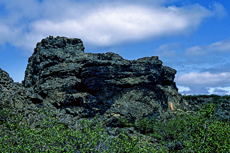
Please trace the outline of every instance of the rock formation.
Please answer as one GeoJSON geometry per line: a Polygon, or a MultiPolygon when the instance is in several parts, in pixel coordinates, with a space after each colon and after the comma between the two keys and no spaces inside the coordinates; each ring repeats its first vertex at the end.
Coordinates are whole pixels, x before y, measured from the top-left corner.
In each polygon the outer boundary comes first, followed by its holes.
{"type": "Polygon", "coordinates": [[[144,117],[149,117],[155,115],[159,117],[161,113],[166,112],[172,109],[181,109],[185,111],[186,107],[182,100],[174,81],[176,70],[162,65],[162,61],[158,60],[158,56],[147,57],[136,60],[126,60],[117,54],[110,52],[103,54],[84,53],[84,49],[83,42],[79,39],[71,39],[64,37],[58,37],[54,38],[52,36],[42,40],[36,47],[33,54],[29,59],[25,74],[25,78],[22,85],[27,88],[31,88],[43,98],[50,102],[53,106],[64,110],[68,113],[80,118],[87,117],[92,117],[98,113],[106,119],[109,125],[116,125],[120,116],[124,117],[131,122],[144,117]]]}
{"type": "MultiPolygon", "coordinates": [[[[188,104],[184,101],[179,93],[174,81],[176,70],[162,65],[162,61],[159,60],[157,56],[147,57],[141,58],[137,60],[126,60],[117,54],[110,52],[100,54],[84,53],[84,46],[81,40],[76,38],[72,39],[64,37],[55,37],[49,36],[37,44],[33,54],[28,60],[28,64],[25,73],[25,77],[21,84],[12,82],[13,81],[6,72],[0,69],[0,89],[1,103],[5,106],[9,106],[16,109],[24,115],[24,118],[29,121],[28,114],[34,115],[36,109],[41,107],[44,111],[49,107],[59,116],[60,122],[68,124],[69,127],[75,127],[79,119],[85,118],[90,119],[99,113],[99,119],[103,121],[107,127],[112,128],[117,127],[120,119],[122,118],[126,119],[131,123],[144,118],[150,118],[155,115],[159,120],[168,113],[179,109],[185,111],[190,110],[188,104]]],[[[33,127],[39,126],[39,115],[37,112],[37,121],[33,119],[33,127]]]]}

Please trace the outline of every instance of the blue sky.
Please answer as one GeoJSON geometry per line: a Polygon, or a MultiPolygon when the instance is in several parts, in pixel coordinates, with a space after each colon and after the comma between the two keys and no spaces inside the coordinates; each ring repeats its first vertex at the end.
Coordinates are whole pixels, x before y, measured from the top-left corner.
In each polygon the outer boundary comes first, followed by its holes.
{"type": "Polygon", "coordinates": [[[24,75],[27,65],[28,59],[32,54],[37,42],[39,42],[50,35],[55,36],[62,36],[81,39],[85,47],[85,53],[100,53],[113,52],[119,54],[125,59],[132,60],[149,56],[158,56],[164,66],[168,66],[177,70],[175,81],[181,95],[188,94],[195,95],[200,94],[211,95],[209,94],[225,95],[230,95],[230,16],[229,12],[230,6],[230,1],[226,0],[206,0],[202,1],[194,0],[116,0],[63,0],[59,1],[55,0],[0,0],[0,68],[9,73],[13,80],[20,83],[24,79],[24,75]]]}

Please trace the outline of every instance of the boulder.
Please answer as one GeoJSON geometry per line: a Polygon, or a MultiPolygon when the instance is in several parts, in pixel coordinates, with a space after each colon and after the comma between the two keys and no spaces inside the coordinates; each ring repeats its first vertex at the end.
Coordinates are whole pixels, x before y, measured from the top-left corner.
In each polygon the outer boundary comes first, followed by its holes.
{"type": "Polygon", "coordinates": [[[9,78],[9,74],[5,71],[0,68],[0,104],[1,108],[2,106],[10,108],[22,108],[28,106],[26,105],[28,101],[25,102],[26,88],[24,88],[21,84],[17,83],[16,84],[10,76],[9,78]]]}
{"type": "Polygon", "coordinates": [[[8,73],[0,68],[0,86],[1,84],[4,88],[5,87],[9,84],[14,82],[12,78],[10,78],[8,73]]]}
{"type": "MultiPolygon", "coordinates": [[[[28,60],[28,64],[25,73],[25,77],[21,84],[17,83],[13,83],[11,79],[5,79],[4,84],[8,82],[9,90],[11,86],[16,86],[14,92],[18,93],[18,98],[21,99],[21,104],[17,106],[26,119],[28,113],[33,114],[28,108],[33,108],[35,111],[38,107],[46,110],[50,107],[59,117],[62,122],[64,117],[66,122],[71,127],[75,127],[79,119],[90,119],[97,114],[99,115],[99,120],[103,121],[106,127],[114,128],[119,127],[118,124],[121,118],[126,119],[131,123],[144,118],[152,119],[153,116],[160,120],[164,118],[172,111],[181,110],[185,111],[189,110],[188,104],[184,101],[179,93],[174,80],[177,70],[162,65],[163,62],[158,59],[158,56],[146,57],[135,60],[128,60],[124,59],[119,55],[111,52],[95,54],[91,53],[85,53],[83,43],[80,39],[74,38],[59,37],[54,38],[51,35],[37,44],[32,55],[28,60]],[[27,113],[22,113],[25,109],[27,113]]],[[[19,100],[11,100],[11,107],[14,107],[19,100]]],[[[34,127],[40,125],[34,121],[34,127]]],[[[8,74],[4,73],[5,77],[8,74]]]]}

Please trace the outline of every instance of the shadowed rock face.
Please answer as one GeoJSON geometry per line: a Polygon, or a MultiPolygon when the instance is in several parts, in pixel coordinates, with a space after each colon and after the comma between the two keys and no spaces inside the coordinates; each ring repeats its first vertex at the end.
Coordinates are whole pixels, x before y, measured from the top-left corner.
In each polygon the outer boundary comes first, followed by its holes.
{"type": "Polygon", "coordinates": [[[37,44],[33,54],[28,60],[28,64],[25,73],[25,77],[21,84],[8,81],[2,81],[8,83],[8,87],[2,85],[2,89],[9,89],[15,86],[14,91],[20,100],[14,99],[12,103],[8,102],[12,107],[24,108],[37,106],[45,108],[49,107],[60,112],[64,116],[69,116],[72,118],[71,123],[81,118],[91,118],[98,114],[100,119],[106,123],[106,126],[115,127],[117,126],[120,118],[126,118],[131,124],[138,120],[146,117],[151,118],[154,114],[159,120],[161,115],[177,109],[186,110],[190,110],[183,100],[179,93],[174,81],[176,70],[162,65],[162,61],[159,60],[157,56],[147,57],[141,58],[137,60],[129,60],[123,59],[120,55],[110,52],[100,54],[84,53],[84,46],[81,40],[76,38],[72,39],[64,37],[55,37],[49,36],[37,44]],[[22,101],[20,105],[15,105],[18,101],[22,101]]]}

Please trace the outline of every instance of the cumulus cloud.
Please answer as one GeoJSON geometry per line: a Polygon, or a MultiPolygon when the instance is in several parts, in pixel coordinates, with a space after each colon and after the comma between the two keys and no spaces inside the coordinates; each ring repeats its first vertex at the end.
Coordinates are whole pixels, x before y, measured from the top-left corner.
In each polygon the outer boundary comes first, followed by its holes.
{"type": "Polygon", "coordinates": [[[61,33],[69,35],[78,35],[87,42],[103,46],[108,46],[110,45],[127,41],[140,40],[151,37],[155,37],[167,35],[178,34],[182,33],[199,24],[201,19],[210,15],[210,12],[204,8],[200,6],[190,6],[191,12],[187,11],[187,8],[177,8],[173,6],[167,8],[143,7],[130,4],[128,5],[121,5],[111,6],[109,5],[100,7],[82,16],[87,16],[79,19],[72,17],[57,22],[50,20],[39,20],[31,24],[31,29],[45,33],[50,32],[56,34],[61,33]],[[196,12],[198,13],[191,13],[196,12]]]}
{"type": "MultiPolygon", "coordinates": [[[[215,94],[224,95],[229,94],[226,89],[220,90],[216,90],[220,87],[224,87],[226,88],[230,87],[230,82],[228,78],[230,77],[228,57],[229,58],[228,54],[226,54],[230,52],[230,39],[225,39],[227,40],[218,41],[211,44],[206,45],[202,46],[193,46],[187,49],[180,55],[176,51],[177,54],[172,56],[171,53],[173,49],[173,45],[169,44],[161,45],[157,50],[161,53],[166,55],[171,56],[171,60],[165,65],[169,65],[176,69],[178,73],[175,77],[175,81],[178,88],[181,94],[204,94],[206,95],[211,93],[215,94]],[[207,90],[211,90],[209,89],[214,88],[212,92],[207,90]]],[[[179,49],[174,49],[177,50],[179,49]]]]}
{"type": "Polygon", "coordinates": [[[182,92],[179,93],[184,94],[192,94],[190,93],[197,94],[202,94],[206,95],[210,94],[210,89],[214,89],[215,90],[211,93],[215,94],[224,95],[229,94],[227,90],[221,90],[217,88],[221,87],[225,87],[226,89],[230,86],[230,82],[228,78],[230,77],[230,72],[216,73],[205,72],[201,73],[191,72],[193,73],[188,73],[175,78],[175,81],[178,87],[182,89],[182,92]],[[186,87],[186,91],[185,89],[184,87],[186,87]]]}
{"type": "Polygon", "coordinates": [[[191,72],[193,73],[188,73],[180,76],[175,79],[176,82],[180,85],[186,86],[189,87],[194,86],[199,87],[197,86],[204,87],[202,86],[209,87],[215,87],[220,85],[230,86],[230,81],[225,81],[228,80],[229,80],[230,74],[229,72],[223,73],[218,73],[214,74],[209,72],[205,72],[201,73],[191,72]]]}
{"type": "Polygon", "coordinates": [[[216,55],[224,53],[226,53],[230,52],[230,39],[225,39],[227,40],[223,40],[221,41],[215,42],[209,45],[199,46],[193,46],[185,50],[184,54],[191,57],[192,56],[198,56],[209,55],[215,53],[216,55]]]}
{"type": "Polygon", "coordinates": [[[25,48],[27,50],[32,50],[35,46],[36,42],[49,35],[58,36],[76,37],[82,39],[84,43],[97,46],[108,46],[131,41],[138,41],[147,39],[180,34],[184,34],[194,29],[206,18],[222,12],[223,8],[220,4],[215,4],[216,9],[210,10],[198,4],[178,7],[173,5],[165,6],[161,3],[150,3],[150,1],[144,0],[142,4],[136,0],[135,3],[127,0],[114,2],[100,1],[77,1],[67,0],[59,1],[49,0],[40,2],[35,0],[23,0],[19,1],[15,0],[8,1],[6,0],[2,0],[0,4],[6,7],[2,10],[7,15],[1,16],[1,27],[4,27],[4,30],[0,30],[0,43],[7,41],[16,46],[25,48]],[[2,38],[8,33],[8,38],[2,38]]]}

